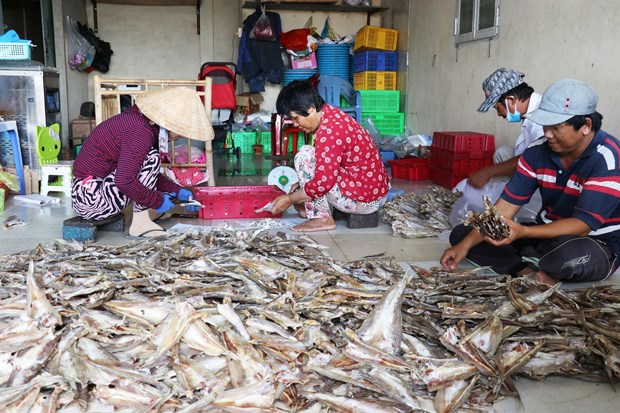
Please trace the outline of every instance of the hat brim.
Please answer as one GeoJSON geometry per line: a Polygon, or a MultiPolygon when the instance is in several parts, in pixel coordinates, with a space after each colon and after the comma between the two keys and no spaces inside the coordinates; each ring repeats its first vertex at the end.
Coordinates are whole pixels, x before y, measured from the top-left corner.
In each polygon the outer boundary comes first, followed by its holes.
{"type": "Polygon", "coordinates": [[[489,95],[478,108],[477,111],[482,113],[486,112],[498,102],[499,96],[497,96],[489,95]]]}
{"type": "Polygon", "coordinates": [[[560,114],[547,111],[539,108],[534,111],[526,116],[527,119],[542,126],[548,126],[560,124],[570,119],[576,115],[566,114],[560,114]]]}

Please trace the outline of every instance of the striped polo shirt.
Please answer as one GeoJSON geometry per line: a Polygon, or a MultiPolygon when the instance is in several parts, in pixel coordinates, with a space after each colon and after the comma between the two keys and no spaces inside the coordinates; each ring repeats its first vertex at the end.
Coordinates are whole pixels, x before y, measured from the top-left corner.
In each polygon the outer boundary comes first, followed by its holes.
{"type": "Polygon", "coordinates": [[[538,224],[548,223],[558,219],[573,217],[585,222],[592,230],[588,235],[607,244],[617,256],[620,256],[620,194],[620,141],[604,131],[599,130],[581,156],[567,170],[563,170],[559,155],[551,150],[544,137],[539,139],[526,149],[519,161],[517,170],[506,186],[501,197],[512,204],[521,206],[527,203],[536,189],[540,188],[542,206],[537,218],[538,224]]]}
{"type": "Polygon", "coordinates": [[[129,198],[138,204],[152,208],[159,208],[163,202],[163,192],[178,192],[181,187],[160,174],[156,185],[157,190],[150,189],[144,186],[138,179],[139,174],[143,163],[151,149],[158,147],[159,126],[153,123],[139,111],[135,105],[120,114],[112,117],[101,123],[93,130],[85,141],[73,165],[73,176],[82,179],[89,177],[103,178],[115,171],[115,183],[119,190],[129,198]]]}

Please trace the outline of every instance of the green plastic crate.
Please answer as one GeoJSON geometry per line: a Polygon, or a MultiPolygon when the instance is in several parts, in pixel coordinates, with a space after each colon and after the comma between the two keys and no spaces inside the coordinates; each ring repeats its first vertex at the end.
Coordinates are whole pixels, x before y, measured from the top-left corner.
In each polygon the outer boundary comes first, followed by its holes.
{"type": "Polygon", "coordinates": [[[235,147],[239,147],[242,154],[253,154],[254,152],[252,147],[257,141],[257,135],[255,131],[251,131],[247,132],[246,131],[242,132],[233,132],[233,139],[235,147]]]}
{"type": "Polygon", "coordinates": [[[379,132],[384,135],[398,135],[404,132],[404,113],[400,112],[396,113],[376,112],[362,112],[362,118],[365,125],[365,118],[370,117],[374,125],[379,132]]]}
{"type": "Polygon", "coordinates": [[[263,154],[271,154],[271,132],[262,131],[261,133],[260,131],[259,141],[263,146],[263,154]]]}
{"type": "Polygon", "coordinates": [[[361,98],[361,107],[364,112],[379,112],[383,113],[387,112],[390,113],[399,112],[400,102],[400,91],[396,90],[359,90],[361,98]]]}

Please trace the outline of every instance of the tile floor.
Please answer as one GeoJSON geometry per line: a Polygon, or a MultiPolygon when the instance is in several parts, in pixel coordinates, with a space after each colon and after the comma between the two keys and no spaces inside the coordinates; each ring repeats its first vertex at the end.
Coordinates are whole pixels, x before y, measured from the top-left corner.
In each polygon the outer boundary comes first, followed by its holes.
{"type": "MultiPolygon", "coordinates": [[[[594,383],[558,377],[551,377],[542,382],[521,379],[516,382],[521,395],[521,402],[514,399],[506,399],[496,403],[495,412],[514,412],[564,412],[615,413],[620,411],[620,392],[616,393],[609,383],[594,383]]],[[[437,261],[448,244],[443,237],[424,239],[405,239],[393,237],[389,226],[381,222],[377,228],[348,230],[345,222],[339,221],[336,229],[310,235],[318,242],[327,246],[332,257],[338,260],[355,260],[367,255],[383,253],[394,257],[398,261],[413,263],[417,265],[438,265],[437,261]]],[[[60,205],[42,207],[22,204],[10,199],[5,206],[5,211],[0,216],[0,221],[4,222],[9,216],[18,216],[30,225],[0,232],[0,255],[8,255],[34,248],[40,243],[47,243],[62,237],[62,221],[74,215],[67,199],[63,199],[60,205]]],[[[234,156],[216,155],[215,169],[217,174],[216,185],[221,186],[254,185],[266,185],[267,175],[273,166],[271,161],[249,155],[242,155],[238,161],[234,156]]],[[[416,182],[397,179],[393,181],[393,188],[421,193],[428,190],[433,184],[429,181],[416,182]]],[[[96,244],[119,245],[129,242],[125,234],[112,232],[99,232],[96,244]]],[[[209,226],[217,225],[219,221],[173,218],[162,223],[167,229],[178,223],[209,226]]],[[[296,214],[292,208],[284,214],[284,218],[295,218],[296,214]]],[[[616,285],[620,284],[620,276],[616,275],[608,281],[616,285]]]]}

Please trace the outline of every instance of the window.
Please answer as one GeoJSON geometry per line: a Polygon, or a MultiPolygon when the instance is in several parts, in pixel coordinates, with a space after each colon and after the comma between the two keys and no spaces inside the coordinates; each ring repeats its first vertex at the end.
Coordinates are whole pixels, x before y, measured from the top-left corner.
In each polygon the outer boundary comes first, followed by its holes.
{"type": "Polygon", "coordinates": [[[494,37],[498,34],[499,16],[499,0],[457,0],[457,15],[455,19],[455,30],[456,44],[494,37]]]}

